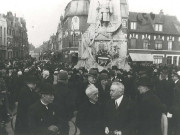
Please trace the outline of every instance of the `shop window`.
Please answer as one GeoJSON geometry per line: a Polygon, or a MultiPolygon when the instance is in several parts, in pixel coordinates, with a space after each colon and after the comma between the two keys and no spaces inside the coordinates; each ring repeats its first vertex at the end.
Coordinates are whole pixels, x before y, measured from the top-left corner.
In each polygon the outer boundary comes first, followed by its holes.
{"type": "Polygon", "coordinates": [[[173,59],[173,64],[176,65],[177,63],[177,56],[174,56],[173,59]]]}
{"type": "Polygon", "coordinates": [[[172,64],[172,56],[168,56],[167,59],[167,64],[172,64]]]}
{"type": "Polygon", "coordinates": [[[163,56],[154,56],[154,64],[158,64],[162,63],[163,59],[163,56]]]}

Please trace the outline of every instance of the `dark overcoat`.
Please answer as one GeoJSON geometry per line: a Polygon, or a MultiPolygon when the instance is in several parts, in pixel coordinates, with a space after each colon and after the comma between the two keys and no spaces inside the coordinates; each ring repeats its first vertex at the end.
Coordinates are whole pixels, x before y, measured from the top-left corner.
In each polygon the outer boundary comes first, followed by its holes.
{"type": "Polygon", "coordinates": [[[28,111],[28,126],[29,134],[32,135],[48,135],[52,133],[48,130],[49,125],[50,126],[53,125],[57,126],[57,121],[55,113],[54,106],[51,104],[47,106],[47,109],[46,106],[42,104],[40,100],[35,103],[36,104],[31,105],[28,111]]]}
{"type": "Polygon", "coordinates": [[[17,117],[16,116],[15,130],[15,134],[18,135],[25,135],[27,134],[28,124],[28,118],[27,116],[28,108],[38,100],[39,100],[40,97],[39,94],[34,91],[30,90],[30,88],[28,86],[24,85],[21,90],[18,100],[17,117]]]}
{"type": "Polygon", "coordinates": [[[109,130],[113,132],[113,131],[117,130],[122,132],[122,135],[135,135],[135,131],[137,123],[136,118],[137,120],[137,111],[135,103],[125,96],[124,96],[118,108],[116,109],[115,105],[115,101],[113,100],[109,100],[111,101],[107,102],[105,114],[105,122],[106,120],[105,126],[109,128],[109,130]]]}
{"type": "Polygon", "coordinates": [[[174,128],[175,135],[179,135],[180,133],[180,80],[177,80],[179,81],[175,84],[174,89],[174,93],[173,104],[171,110],[172,115],[173,113],[172,121],[174,128]]]}
{"type": "Polygon", "coordinates": [[[100,105],[101,104],[95,103],[97,104],[93,104],[88,101],[87,101],[82,104],[82,105],[79,109],[79,111],[77,117],[76,123],[78,128],[80,129],[81,135],[102,135],[104,132],[103,111],[100,105]]]}
{"type": "Polygon", "coordinates": [[[149,91],[141,95],[140,99],[139,97],[138,108],[138,119],[139,125],[138,129],[139,133],[137,134],[142,135],[161,135],[161,118],[162,114],[164,111],[164,107],[157,96],[151,91],[149,91]]]}

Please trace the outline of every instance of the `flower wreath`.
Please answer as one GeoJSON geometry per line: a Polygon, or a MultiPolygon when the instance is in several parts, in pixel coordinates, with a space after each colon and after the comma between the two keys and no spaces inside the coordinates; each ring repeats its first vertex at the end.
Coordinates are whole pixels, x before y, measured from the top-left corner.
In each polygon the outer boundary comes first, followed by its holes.
{"type": "Polygon", "coordinates": [[[110,62],[112,57],[110,53],[106,50],[99,50],[96,55],[96,61],[99,65],[101,63],[98,63],[98,57],[103,57],[108,58],[107,62],[103,65],[100,66],[107,66],[110,62]]]}

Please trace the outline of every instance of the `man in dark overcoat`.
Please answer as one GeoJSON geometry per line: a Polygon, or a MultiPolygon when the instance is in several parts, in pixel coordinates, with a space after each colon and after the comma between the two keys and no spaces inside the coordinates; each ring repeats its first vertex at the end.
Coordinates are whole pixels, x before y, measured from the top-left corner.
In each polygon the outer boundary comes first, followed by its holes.
{"type": "Polygon", "coordinates": [[[28,111],[28,126],[29,134],[32,135],[56,135],[58,132],[59,131],[58,122],[56,118],[55,109],[54,105],[52,104],[54,99],[54,90],[52,85],[50,84],[43,84],[41,87],[41,99],[37,101],[37,102],[30,106],[29,110],[28,111]]]}
{"type": "Polygon", "coordinates": [[[179,81],[180,75],[180,71],[176,72],[175,71],[172,75],[172,79],[174,82],[174,94],[172,108],[171,107],[170,112],[172,115],[172,121],[171,119],[173,126],[172,124],[173,128],[174,129],[172,129],[175,135],[179,135],[180,133],[180,79],[179,81]]]}
{"type": "Polygon", "coordinates": [[[160,135],[162,134],[161,125],[161,121],[162,115],[165,110],[165,108],[157,96],[153,93],[151,89],[152,87],[151,79],[150,78],[146,76],[147,77],[141,77],[138,82],[138,88],[137,88],[139,93],[138,104],[138,135],[160,135]]]}
{"type": "Polygon", "coordinates": [[[31,76],[29,76],[25,78],[25,84],[22,88],[19,94],[18,103],[17,114],[15,126],[15,135],[25,135],[27,134],[28,124],[28,118],[27,116],[28,108],[33,104],[40,98],[38,93],[35,92],[36,85],[36,81],[35,77],[31,76]]]}
{"type": "Polygon", "coordinates": [[[66,134],[68,133],[69,129],[68,122],[71,118],[73,114],[72,110],[70,110],[74,108],[70,108],[70,105],[72,101],[71,100],[70,98],[69,100],[69,96],[70,90],[68,86],[68,73],[65,71],[60,71],[58,75],[58,83],[54,86],[55,90],[55,96],[54,103],[56,107],[56,110],[55,110],[58,117],[57,120],[58,118],[59,124],[60,122],[63,128],[63,132],[62,130],[61,133],[66,134]]]}
{"type": "Polygon", "coordinates": [[[79,111],[78,113],[76,122],[77,126],[80,130],[80,134],[83,135],[103,135],[104,131],[103,116],[103,110],[101,105],[97,102],[98,100],[98,89],[92,84],[90,85],[89,85],[85,91],[85,92],[88,97],[88,101],[86,101],[80,106],[79,111]]]}
{"type": "Polygon", "coordinates": [[[128,98],[124,95],[124,86],[122,83],[118,82],[113,82],[111,86],[110,91],[111,100],[107,102],[105,113],[105,134],[125,135],[135,135],[135,131],[137,123],[136,118],[137,118],[136,107],[135,103],[128,98]]]}

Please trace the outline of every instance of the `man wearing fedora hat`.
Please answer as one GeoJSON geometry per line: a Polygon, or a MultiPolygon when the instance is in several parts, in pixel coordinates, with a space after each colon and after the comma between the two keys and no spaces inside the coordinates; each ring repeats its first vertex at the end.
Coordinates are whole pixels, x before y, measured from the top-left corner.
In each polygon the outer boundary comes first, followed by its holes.
{"type": "Polygon", "coordinates": [[[87,81],[84,82],[79,94],[79,99],[81,99],[80,102],[79,106],[85,101],[89,100],[88,99],[87,94],[86,96],[85,91],[87,88],[88,87],[91,85],[93,85],[97,87],[97,79],[98,75],[97,70],[96,70],[92,68],[91,68],[88,73],[87,76],[87,81]]]}
{"type": "Polygon", "coordinates": [[[96,84],[97,80],[97,76],[98,76],[97,70],[91,69],[90,68],[88,75],[88,83],[91,84],[96,84]]]}
{"type": "Polygon", "coordinates": [[[32,135],[55,135],[58,133],[59,129],[57,125],[58,125],[58,122],[56,118],[55,108],[52,103],[53,103],[54,97],[54,89],[52,85],[47,83],[43,84],[42,83],[40,94],[41,94],[41,98],[35,103],[29,107],[28,114],[28,122],[29,134],[32,135]]]}
{"type": "Polygon", "coordinates": [[[137,85],[138,85],[137,89],[139,93],[138,104],[138,123],[139,121],[138,130],[138,135],[160,135],[161,133],[161,118],[163,113],[165,109],[163,105],[161,103],[159,99],[152,91],[152,82],[150,78],[146,76],[140,78],[137,85]]]}

